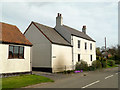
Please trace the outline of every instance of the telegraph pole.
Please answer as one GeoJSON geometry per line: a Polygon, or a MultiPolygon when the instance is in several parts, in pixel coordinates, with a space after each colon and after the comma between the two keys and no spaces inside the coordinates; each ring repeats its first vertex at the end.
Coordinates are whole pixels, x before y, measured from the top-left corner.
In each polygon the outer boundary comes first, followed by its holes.
{"type": "Polygon", "coordinates": [[[106,36],[105,39],[105,51],[106,61],[106,65],[107,63],[107,54],[108,54],[106,50],[106,36]]]}
{"type": "Polygon", "coordinates": [[[106,50],[106,36],[105,38],[105,52],[106,50]]]}

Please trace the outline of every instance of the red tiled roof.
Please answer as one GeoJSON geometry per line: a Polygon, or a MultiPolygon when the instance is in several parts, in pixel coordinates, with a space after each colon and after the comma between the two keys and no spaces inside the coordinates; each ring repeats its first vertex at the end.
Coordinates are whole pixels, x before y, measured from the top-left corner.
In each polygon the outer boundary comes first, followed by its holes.
{"type": "Polygon", "coordinates": [[[28,41],[28,40],[21,32],[15,25],[12,25],[0,22],[0,42],[5,43],[18,44],[23,45],[27,45],[32,46],[32,43],[28,41]]]}

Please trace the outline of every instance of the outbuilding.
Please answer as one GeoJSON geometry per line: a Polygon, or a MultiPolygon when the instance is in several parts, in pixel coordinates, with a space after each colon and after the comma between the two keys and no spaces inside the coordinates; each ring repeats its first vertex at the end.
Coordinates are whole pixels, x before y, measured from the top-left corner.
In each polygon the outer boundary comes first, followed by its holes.
{"type": "Polygon", "coordinates": [[[0,22],[0,75],[5,75],[18,74],[27,73],[31,73],[32,69],[31,68],[31,51],[32,43],[27,39],[26,38],[21,32],[15,25],[11,25],[6,23],[0,22]]]}

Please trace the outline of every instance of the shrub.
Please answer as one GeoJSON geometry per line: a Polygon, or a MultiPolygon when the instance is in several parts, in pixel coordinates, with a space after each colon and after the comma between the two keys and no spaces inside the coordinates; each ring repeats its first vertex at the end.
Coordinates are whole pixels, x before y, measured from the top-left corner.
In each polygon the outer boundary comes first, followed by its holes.
{"type": "Polygon", "coordinates": [[[94,69],[98,69],[102,68],[101,62],[98,60],[96,60],[92,62],[92,67],[96,68],[94,69]]]}
{"type": "Polygon", "coordinates": [[[68,71],[59,72],[62,73],[67,74],[74,73],[74,70],[66,70],[68,71]]]}
{"type": "Polygon", "coordinates": [[[120,64],[120,60],[115,60],[115,64],[120,64]]]}
{"type": "Polygon", "coordinates": [[[94,71],[95,69],[95,67],[91,66],[89,66],[88,69],[90,71],[94,71]]]}
{"type": "Polygon", "coordinates": [[[107,63],[107,65],[112,66],[110,67],[115,66],[115,61],[113,60],[108,60],[107,63]]]}
{"type": "Polygon", "coordinates": [[[105,68],[107,67],[107,65],[106,61],[101,61],[102,67],[105,68]]]}
{"type": "Polygon", "coordinates": [[[88,66],[87,62],[86,62],[82,60],[81,61],[76,63],[76,70],[80,70],[87,71],[88,70],[88,66]]]}

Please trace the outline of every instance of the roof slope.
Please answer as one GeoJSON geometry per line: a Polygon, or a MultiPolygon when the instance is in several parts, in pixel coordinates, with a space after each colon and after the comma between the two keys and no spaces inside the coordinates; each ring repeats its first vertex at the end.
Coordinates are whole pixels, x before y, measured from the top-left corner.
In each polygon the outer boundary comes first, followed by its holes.
{"type": "Polygon", "coordinates": [[[86,34],[85,34],[82,32],[77,30],[65,25],[63,25],[63,27],[64,29],[69,31],[71,34],[72,35],[74,35],[88,40],[96,42],[94,41],[96,40],[94,40],[86,34]]]}
{"type": "Polygon", "coordinates": [[[44,33],[46,36],[52,43],[64,45],[71,46],[71,44],[66,41],[63,37],[56,32],[54,28],[49,27],[45,25],[40,24],[35,22],[33,22],[35,25],[36,26],[40,29],[38,30],[41,30],[43,34],[44,33]]]}
{"type": "Polygon", "coordinates": [[[23,45],[27,45],[31,46],[33,44],[27,40],[29,39],[26,39],[26,38],[21,32],[15,25],[12,25],[0,22],[0,34],[1,38],[0,36],[0,42],[5,43],[18,44],[23,45]]]}

